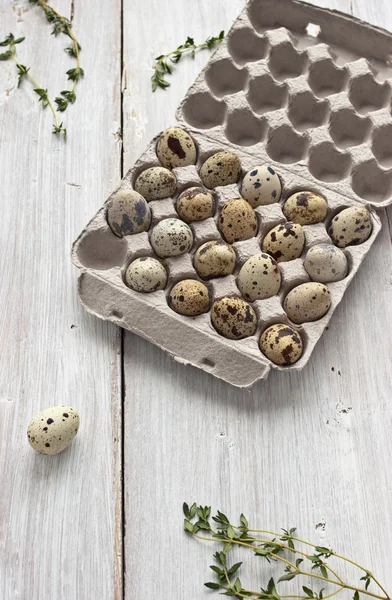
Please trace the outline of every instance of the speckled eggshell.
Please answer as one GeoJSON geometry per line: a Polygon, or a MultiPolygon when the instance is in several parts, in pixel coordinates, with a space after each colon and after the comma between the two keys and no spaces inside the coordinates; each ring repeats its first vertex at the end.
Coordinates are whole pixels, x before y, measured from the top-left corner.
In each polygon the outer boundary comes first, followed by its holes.
{"type": "Polygon", "coordinates": [[[237,283],[239,290],[246,300],[253,301],[259,299],[264,299],[269,298],[277,294],[280,288],[281,282],[281,274],[277,263],[270,255],[263,253],[258,253],[247,260],[242,266],[238,276],[237,283]]]}
{"type": "Polygon", "coordinates": [[[283,207],[283,213],[289,221],[303,225],[315,224],[323,221],[327,214],[328,206],[326,200],[321,196],[310,191],[302,191],[294,194],[288,198],[283,207]]]}
{"type": "Polygon", "coordinates": [[[263,205],[268,205],[279,201],[281,196],[281,182],[278,175],[272,167],[265,165],[255,167],[247,172],[242,182],[241,189],[241,194],[244,199],[246,199],[253,208],[263,205]]]}
{"type": "Polygon", "coordinates": [[[313,281],[324,283],[339,281],[345,278],[347,274],[348,268],[347,258],[342,250],[331,244],[320,244],[310,248],[307,253],[304,262],[304,267],[313,281]]]}
{"type": "Polygon", "coordinates": [[[177,200],[176,209],[178,214],[185,222],[189,223],[195,221],[200,221],[213,216],[214,212],[214,200],[212,194],[202,187],[191,187],[183,191],[179,196],[177,200]]]}
{"type": "Polygon", "coordinates": [[[130,189],[128,190],[119,190],[109,202],[107,212],[107,220],[111,229],[116,236],[121,237],[137,233],[148,230],[151,220],[151,211],[146,201],[140,193],[130,189]]]}
{"type": "Polygon", "coordinates": [[[323,317],[329,311],[331,304],[331,298],[330,293],[326,285],[316,282],[309,282],[297,286],[288,293],[284,301],[283,307],[287,315],[292,322],[298,324],[315,321],[323,317]]]}
{"type": "Polygon", "coordinates": [[[200,175],[204,185],[210,189],[221,186],[232,184],[237,182],[241,173],[241,163],[239,157],[232,152],[221,151],[209,157],[203,164],[200,171],[200,175]]]}
{"type": "Polygon", "coordinates": [[[176,189],[177,181],[175,174],[164,167],[150,167],[140,173],[135,182],[135,189],[148,201],[158,200],[170,197],[173,195],[176,189]]]}
{"type": "Polygon", "coordinates": [[[219,228],[224,238],[228,243],[232,243],[254,237],[257,233],[257,219],[256,214],[247,201],[240,199],[236,199],[230,200],[223,206],[219,220],[219,228]]]}
{"type": "Polygon", "coordinates": [[[336,246],[344,248],[350,245],[357,245],[362,243],[370,237],[372,230],[372,221],[369,211],[364,207],[351,207],[343,210],[335,216],[331,222],[328,233],[336,246]]]}
{"type": "Polygon", "coordinates": [[[293,260],[299,258],[302,254],[305,243],[305,236],[301,225],[290,222],[286,222],[275,227],[268,232],[263,240],[262,249],[273,257],[278,263],[293,260]]]}
{"type": "Polygon", "coordinates": [[[52,455],[60,453],[70,445],[74,438],[79,428],[79,415],[76,410],[68,406],[55,406],[43,410],[34,417],[28,426],[27,433],[28,440],[32,448],[41,454],[52,455]]]}
{"type": "Polygon", "coordinates": [[[299,360],[303,352],[303,343],[300,334],[293,328],[285,324],[275,324],[266,329],[261,335],[259,345],[262,353],[275,364],[282,366],[292,365],[299,360]]]}
{"type": "Polygon", "coordinates": [[[236,254],[233,248],[221,240],[212,240],[201,245],[195,253],[194,262],[195,269],[199,276],[204,279],[209,279],[226,276],[234,272],[236,261],[236,254]]]}
{"type": "Polygon", "coordinates": [[[192,231],[189,226],[179,219],[173,218],[168,218],[161,221],[153,228],[150,239],[154,252],[161,258],[181,255],[190,251],[193,244],[193,236],[192,231]]]}
{"type": "Polygon", "coordinates": [[[169,169],[191,165],[196,163],[197,155],[195,144],[192,138],[185,130],[178,127],[170,127],[163,132],[157,143],[156,152],[159,160],[163,166],[169,169]]]}
{"type": "Polygon", "coordinates": [[[194,317],[202,314],[208,312],[210,304],[210,298],[208,288],[202,283],[196,280],[188,279],[179,282],[172,288],[168,300],[169,307],[179,314],[186,316],[190,316],[194,317]]]}
{"type": "Polygon", "coordinates": [[[255,311],[248,303],[241,299],[233,297],[225,297],[219,300],[216,300],[213,304],[211,312],[211,320],[214,327],[219,334],[226,338],[234,340],[239,340],[251,336],[255,333],[257,326],[257,317],[255,311]]]}
{"type": "Polygon", "coordinates": [[[125,281],[128,287],[129,287],[135,291],[143,293],[149,293],[164,289],[167,282],[167,273],[165,267],[156,259],[152,257],[142,257],[134,260],[128,267],[125,274],[125,281]]]}

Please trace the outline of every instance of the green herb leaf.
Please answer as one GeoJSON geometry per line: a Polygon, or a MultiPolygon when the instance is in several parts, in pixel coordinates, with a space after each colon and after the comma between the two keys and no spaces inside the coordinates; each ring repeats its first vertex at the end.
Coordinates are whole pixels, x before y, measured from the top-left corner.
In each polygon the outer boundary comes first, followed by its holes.
{"type": "Polygon", "coordinates": [[[208,583],[204,583],[205,587],[215,590],[220,589],[220,585],[218,583],[210,582],[206,582],[208,583]]]}
{"type": "Polygon", "coordinates": [[[184,527],[187,532],[192,533],[193,531],[193,526],[188,519],[184,519],[184,527]]]}
{"type": "Polygon", "coordinates": [[[33,90],[39,97],[39,101],[43,102],[42,103],[43,108],[45,108],[49,103],[48,95],[48,91],[47,89],[37,88],[33,90]]]}
{"type": "Polygon", "coordinates": [[[278,581],[278,583],[284,581],[289,581],[295,578],[296,577],[296,573],[289,573],[287,574],[282,576],[278,581]]]}
{"type": "Polygon", "coordinates": [[[308,597],[313,598],[314,598],[314,592],[309,588],[305,586],[303,586],[302,589],[308,597]]]}
{"type": "Polygon", "coordinates": [[[59,112],[63,112],[66,110],[68,105],[68,101],[65,99],[60,97],[56,97],[58,98],[55,98],[55,102],[57,105],[57,111],[59,112]]]}
{"type": "Polygon", "coordinates": [[[7,60],[12,56],[12,52],[9,50],[3,53],[0,53],[0,60],[7,60]]]}
{"type": "Polygon", "coordinates": [[[230,576],[234,575],[241,566],[244,563],[240,562],[239,563],[235,563],[228,571],[228,573],[230,576]]]}

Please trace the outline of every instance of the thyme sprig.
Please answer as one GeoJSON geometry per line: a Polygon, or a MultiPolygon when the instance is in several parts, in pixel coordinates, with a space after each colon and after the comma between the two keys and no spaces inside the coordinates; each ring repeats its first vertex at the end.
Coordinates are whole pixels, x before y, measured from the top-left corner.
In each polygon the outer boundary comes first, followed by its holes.
{"type": "Polygon", "coordinates": [[[222,544],[222,549],[214,554],[215,564],[210,566],[217,580],[205,583],[205,587],[215,590],[220,590],[223,595],[254,600],[279,600],[284,599],[309,600],[326,600],[344,590],[353,592],[352,600],[360,600],[360,594],[381,600],[392,600],[390,595],[370,571],[352,560],[327,547],[316,545],[297,537],[296,528],[284,529],[280,533],[259,529],[250,529],[247,518],[241,513],[239,525],[232,524],[225,514],[219,511],[211,518],[211,507],[183,504],[184,528],[187,533],[200,540],[222,544]],[[228,555],[234,546],[251,549],[255,556],[262,558],[271,563],[282,563],[284,570],[277,583],[272,576],[260,591],[250,590],[244,587],[238,575],[242,562],[230,565],[228,555]],[[280,582],[289,581],[305,577],[326,585],[335,586],[335,590],[325,595],[325,587],[319,591],[302,584],[303,596],[294,593],[281,595],[276,588],[280,582]],[[328,562],[331,557],[349,563],[357,568],[362,576],[360,580],[364,585],[346,582],[328,562]],[[375,587],[375,591],[368,590],[371,584],[375,587]]]}
{"type": "Polygon", "coordinates": [[[170,82],[164,77],[173,73],[174,67],[173,65],[177,64],[185,54],[187,54],[194,58],[197,51],[205,49],[212,49],[216,46],[221,43],[224,38],[225,33],[222,30],[217,37],[208,37],[203,43],[196,45],[194,39],[188,36],[185,42],[169,53],[160,55],[155,58],[154,72],[151,78],[153,93],[158,87],[165,89],[170,86],[170,82]]]}

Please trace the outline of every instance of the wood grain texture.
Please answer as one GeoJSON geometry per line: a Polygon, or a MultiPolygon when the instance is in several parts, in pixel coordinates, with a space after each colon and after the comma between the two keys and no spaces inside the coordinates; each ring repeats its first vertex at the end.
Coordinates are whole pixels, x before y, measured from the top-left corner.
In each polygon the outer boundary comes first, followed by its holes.
{"type": "MultiPolygon", "coordinates": [[[[28,81],[17,90],[15,68],[11,63],[0,63],[0,187],[2,196],[1,241],[0,332],[1,355],[0,368],[0,599],[5,600],[86,600],[90,598],[117,599],[122,598],[121,529],[121,465],[120,338],[118,329],[88,316],[79,304],[76,291],[76,271],[70,262],[71,243],[120,179],[120,150],[117,133],[120,122],[120,1],[74,1],[74,27],[83,48],[82,58],[86,76],[78,89],[78,100],[65,115],[69,135],[67,144],[53,136],[50,111],[42,111],[28,81]],[[81,414],[80,432],[70,448],[58,456],[46,457],[34,453],[27,443],[26,430],[30,419],[43,407],[71,403],[81,414]]],[[[68,43],[63,36],[54,39],[40,9],[19,1],[0,3],[1,34],[14,33],[27,36],[25,42],[18,47],[21,61],[31,67],[38,80],[54,96],[67,86],[65,71],[74,65],[63,49],[68,43]]],[[[70,15],[71,2],[56,0],[53,5],[66,15],[70,15]]]]}
{"type": "MultiPolygon", "coordinates": [[[[125,367],[124,462],[125,484],[125,596],[127,600],[212,597],[202,582],[209,580],[213,549],[183,535],[181,506],[183,501],[207,503],[236,517],[242,510],[254,519],[253,526],[275,528],[297,526],[302,535],[320,543],[333,546],[374,570],[386,586],[392,587],[388,533],[392,530],[391,493],[392,489],[390,428],[392,424],[390,362],[392,347],[389,326],[392,315],[391,245],[385,212],[383,231],[345,297],[307,367],[301,373],[271,374],[268,380],[249,391],[240,391],[194,368],[179,365],[154,346],[130,333],[125,333],[125,367]]],[[[124,149],[127,168],[157,132],[173,122],[175,108],[207,56],[200,56],[197,63],[181,64],[168,91],[150,94],[146,69],[151,63],[150,47],[157,53],[177,45],[188,34],[201,39],[225,26],[235,17],[242,3],[209,2],[166,2],[164,12],[151,0],[142,4],[124,0],[124,31],[134,31],[134,36],[124,37],[124,56],[127,78],[124,100],[124,149]]],[[[243,579],[247,582],[265,583],[274,571],[253,560],[243,579]]],[[[382,25],[392,28],[392,16],[386,2],[375,2],[382,25]]],[[[349,12],[352,2],[314,2],[349,12]]],[[[373,20],[370,12],[365,13],[365,1],[353,3],[357,15],[373,20]]],[[[343,568],[341,574],[351,574],[343,568]]]]}

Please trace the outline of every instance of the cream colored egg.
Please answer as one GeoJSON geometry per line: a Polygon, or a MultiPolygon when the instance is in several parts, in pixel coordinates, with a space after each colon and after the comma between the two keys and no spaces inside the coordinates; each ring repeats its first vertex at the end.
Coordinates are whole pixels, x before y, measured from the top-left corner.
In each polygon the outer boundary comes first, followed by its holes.
{"type": "Polygon", "coordinates": [[[107,216],[108,223],[114,234],[120,237],[137,233],[148,230],[151,220],[151,211],[146,201],[141,194],[131,189],[125,190],[118,191],[108,203],[107,216]]]}
{"type": "Polygon", "coordinates": [[[305,242],[305,236],[301,225],[290,222],[286,222],[275,227],[268,232],[263,240],[262,249],[273,257],[278,263],[293,260],[299,258],[302,254],[305,242]]]}
{"type": "Polygon", "coordinates": [[[304,262],[304,267],[313,281],[324,283],[339,281],[346,277],[348,268],[347,258],[342,250],[331,244],[320,244],[310,248],[307,253],[304,262]]]}
{"type": "Polygon", "coordinates": [[[229,339],[238,340],[251,336],[255,333],[257,326],[257,317],[255,311],[248,303],[241,299],[233,297],[225,297],[219,300],[216,300],[213,304],[211,312],[211,320],[214,327],[219,334],[229,339]]]}
{"type": "Polygon", "coordinates": [[[221,151],[208,158],[203,164],[200,171],[200,175],[204,185],[210,189],[221,186],[232,184],[237,182],[241,173],[241,163],[239,157],[232,152],[221,151]]]}
{"type": "Polygon", "coordinates": [[[372,230],[372,220],[369,211],[364,207],[357,206],[344,209],[334,217],[327,232],[336,246],[343,248],[352,245],[357,245],[362,243],[370,237],[372,230]]]}
{"type": "Polygon", "coordinates": [[[298,361],[303,352],[303,343],[300,334],[293,328],[285,324],[274,324],[265,330],[261,335],[259,344],[262,353],[275,364],[282,366],[286,366],[291,365],[298,361]]]}
{"type": "Polygon", "coordinates": [[[186,222],[189,223],[195,221],[200,221],[213,216],[214,212],[214,200],[212,194],[203,187],[191,187],[183,191],[178,198],[176,207],[178,215],[186,222]]]}
{"type": "Polygon", "coordinates": [[[263,253],[258,253],[247,260],[242,266],[238,276],[237,283],[239,290],[246,300],[253,301],[259,299],[265,299],[273,296],[277,294],[280,288],[281,282],[281,274],[277,263],[270,255],[263,253]]]}
{"type": "Polygon", "coordinates": [[[55,406],[46,409],[37,414],[30,423],[27,430],[28,441],[33,449],[42,454],[51,455],[58,454],[68,447],[71,443],[79,429],[79,415],[76,410],[68,406],[55,406]]]}
{"type": "Polygon", "coordinates": [[[134,260],[128,267],[125,274],[125,279],[127,286],[138,292],[145,293],[149,293],[164,289],[167,282],[167,272],[164,266],[156,259],[152,257],[141,257],[134,260]]]}
{"type": "Polygon", "coordinates": [[[330,292],[325,284],[314,282],[310,282],[299,285],[291,290],[287,295],[284,301],[283,307],[287,315],[292,322],[298,324],[315,321],[323,317],[329,311],[331,304],[331,299],[330,292]]]}
{"type": "Polygon", "coordinates": [[[201,245],[195,253],[194,264],[196,271],[201,278],[205,279],[209,279],[226,276],[234,272],[236,261],[236,254],[233,248],[221,240],[212,240],[201,245]]]}
{"type": "Polygon", "coordinates": [[[186,316],[197,316],[207,312],[209,310],[210,302],[210,298],[208,288],[202,283],[196,280],[188,279],[179,282],[173,287],[170,293],[168,301],[170,308],[179,314],[186,316]]]}
{"type": "Polygon", "coordinates": [[[281,196],[281,182],[275,170],[272,167],[265,165],[255,167],[247,172],[242,182],[241,190],[241,194],[244,199],[248,201],[253,208],[263,205],[268,205],[279,201],[281,196]]]}
{"type": "Polygon", "coordinates": [[[300,191],[289,197],[285,203],[283,209],[283,213],[289,221],[303,225],[315,224],[323,221],[327,214],[328,206],[326,201],[322,196],[310,191],[300,191]]]}
{"type": "Polygon", "coordinates": [[[177,181],[175,174],[164,167],[150,167],[140,173],[135,182],[135,189],[148,201],[158,200],[170,197],[173,195],[176,189],[177,181]]]}
{"type": "Polygon", "coordinates": [[[156,151],[159,160],[164,167],[171,169],[175,167],[181,167],[195,164],[197,156],[195,144],[192,138],[185,130],[178,127],[170,127],[163,132],[158,141],[156,151]]]}
{"type": "Polygon", "coordinates": [[[249,204],[249,203],[242,199],[238,198],[229,201],[225,203],[222,209],[219,221],[219,228],[225,240],[229,243],[245,240],[255,236],[258,228],[256,214],[249,204]]]}
{"type": "Polygon", "coordinates": [[[189,252],[193,244],[193,236],[192,231],[188,225],[179,219],[173,218],[169,218],[161,221],[153,228],[150,241],[154,251],[161,258],[181,255],[189,252]]]}

